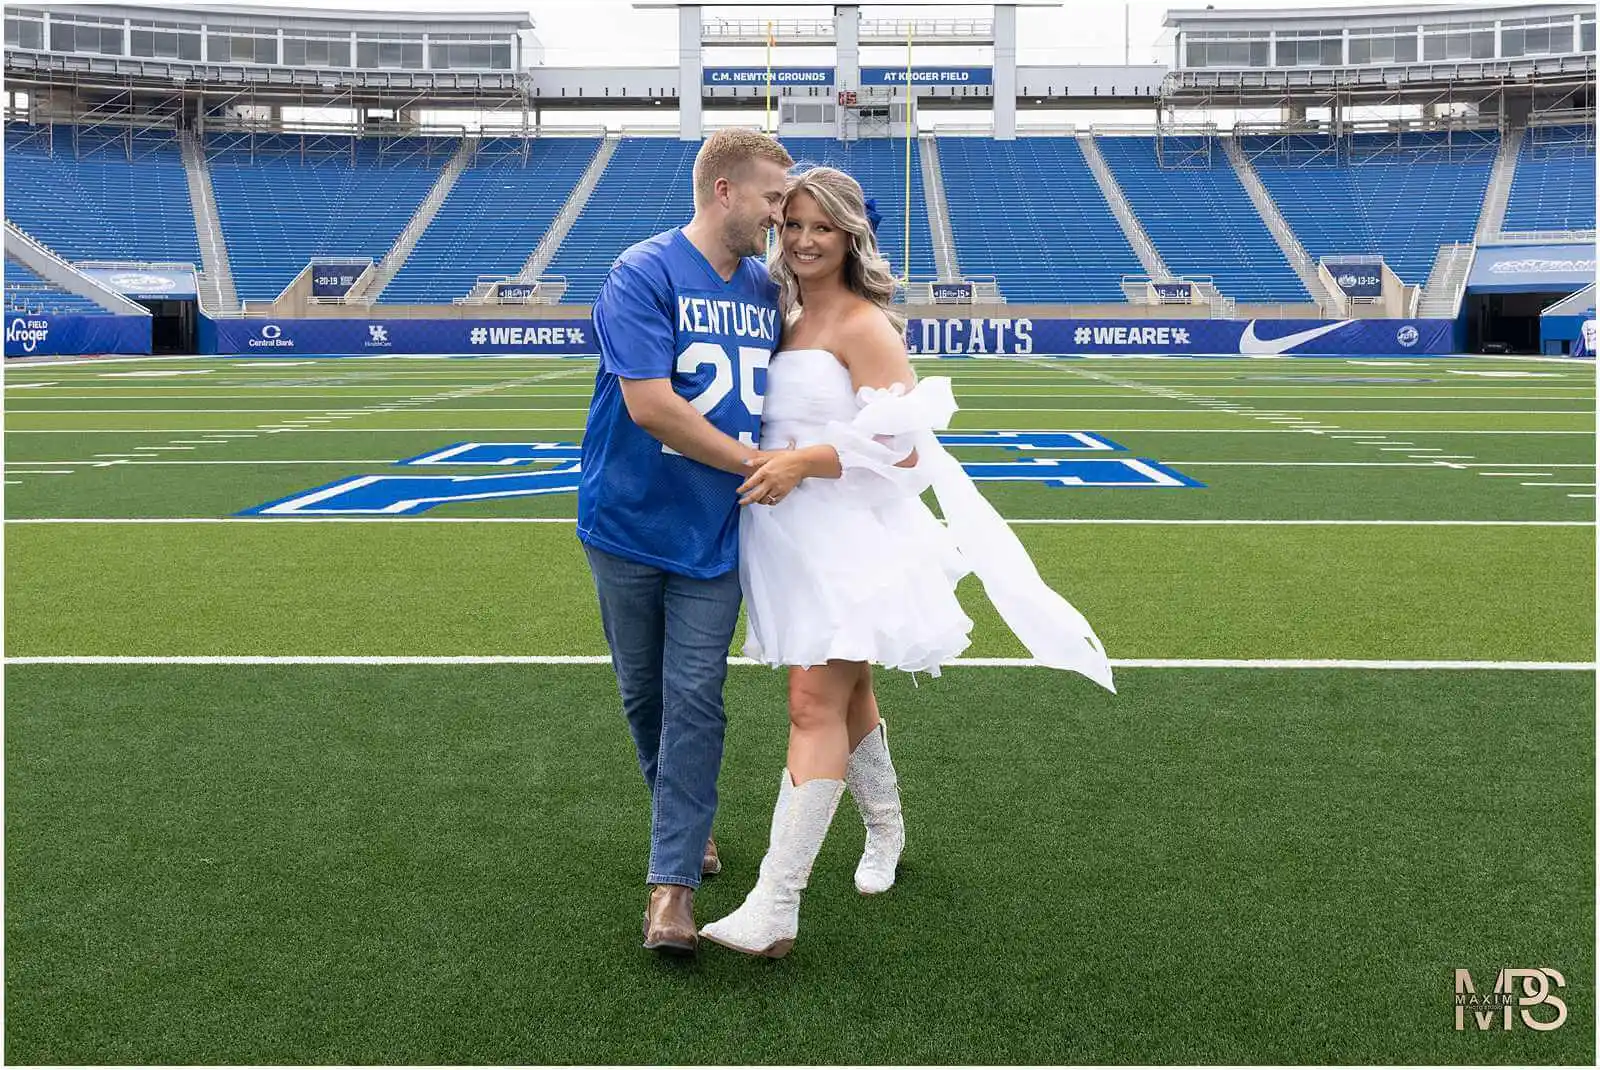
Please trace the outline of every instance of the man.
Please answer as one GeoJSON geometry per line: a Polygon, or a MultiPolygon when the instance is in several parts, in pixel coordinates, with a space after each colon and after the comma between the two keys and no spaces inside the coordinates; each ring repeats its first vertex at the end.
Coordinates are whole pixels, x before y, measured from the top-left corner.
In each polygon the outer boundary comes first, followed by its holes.
{"type": "Polygon", "coordinates": [[[697,948],[692,896],[703,875],[721,869],[710,837],[726,722],[721,691],[741,598],[737,567],[738,489],[756,456],[766,367],[780,335],[776,289],[760,260],[769,228],[777,224],[790,156],[776,140],[751,130],[723,130],[705,140],[693,170],[695,213],[691,223],[638,243],[616,260],[592,311],[602,354],[583,443],[577,532],[590,562],[623,705],[653,806],[644,947],[685,954],[697,948]]]}

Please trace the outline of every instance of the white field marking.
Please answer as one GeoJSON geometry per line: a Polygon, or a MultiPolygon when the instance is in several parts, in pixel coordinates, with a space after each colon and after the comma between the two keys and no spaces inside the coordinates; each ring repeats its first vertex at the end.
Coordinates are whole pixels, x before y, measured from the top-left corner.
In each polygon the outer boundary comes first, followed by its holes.
{"type": "Polygon", "coordinates": [[[315,361],[305,360],[307,361],[253,361],[241,362],[240,366],[253,368],[266,367],[289,367],[314,365],[315,361]]]}
{"type": "Polygon", "coordinates": [[[166,446],[157,446],[143,447],[146,449],[156,451],[186,451],[193,450],[194,446],[178,446],[168,445],[166,446]]]}
{"type": "Polygon", "coordinates": [[[197,361],[205,358],[195,355],[155,357],[149,356],[117,358],[99,358],[80,360],[56,361],[44,359],[14,359],[7,362],[7,368],[47,368],[134,363],[151,363],[181,361],[197,361]]]}
{"type": "Polygon", "coordinates": [[[1519,472],[1497,471],[1499,472],[1480,472],[1479,475],[1490,477],[1515,477],[1538,476],[1551,476],[1555,473],[1549,472],[1539,472],[1535,471],[1519,472]]]}
{"type": "Polygon", "coordinates": [[[1459,455],[1443,454],[1441,453],[1438,459],[1465,460],[1473,459],[1475,455],[1459,455]]]}
{"type": "MultiPolygon", "coordinates": [[[[168,666],[329,665],[370,666],[425,665],[445,666],[462,665],[610,665],[610,655],[40,655],[4,657],[5,665],[164,665],[168,666]]],[[[1440,670],[1537,671],[1595,671],[1595,662],[1442,660],[1149,658],[1112,658],[1108,662],[1117,669],[1259,669],[1306,670],[1340,669],[1418,671],[1440,670]]],[[[1025,658],[957,658],[943,664],[947,667],[970,668],[1045,668],[1037,660],[1025,658]]],[[[746,657],[729,657],[726,662],[732,667],[766,667],[764,663],[746,657]]]]}
{"type": "Polygon", "coordinates": [[[1465,370],[1447,369],[1449,374],[1490,378],[1561,378],[1566,376],[1562,373],[1514,371],[1465,370]]]}
{"type": "Polygon", "coordinates": [[[8,383],[3,385],[8,389],[23,389],[55,386],[56,382],[20,382],[18,383],[8,383]]]}
{"type": "MultiPolygon", "coordinates": [[[[474,427],[325,427],[288,429],[326,433],[390,433],[407,434],[501,432],[537,433],[582,432],[583,426],[548,427],[502,426],[474,427]]],[[[1252,428],[1209,428],[1121,427],[1096,424],[1095,431],[1106,433],[1193,434],[1291,434],[1326,435],[1322,429],[1296,427],[1252,428]]],[[[122,434],[217,433],[241,430],[236,428],[130,428],[108,429],[53,428],[49,429],[7,429],[6,434],[122,434]]],[[[1596,432],[1587,430],[1417,429],[1394,429],[1391,433],[1468,436],[1489,435],[1581,435],[1593,437],[1596,432]]],[[[1008,429],[1022,432],[1037,432],[1045,429],[1034,427],[1008,429]]],[[[959,428],[950,429],[957,433],[975,429],[959,428]]],[[[1007,429],[981,428],[986,431],[1007,429]]]]}
{"type": "Polygon", "coordinates": [[[192,440],[181,440],[173,439],[172,442],[176,444],[203,445],[218,444],[219,441],[227,441],[225,440],[210,439],[192,440]]]}
{"type": "Polygon", "coordinates": [[[1568,488],[1574,487],[1581,488],[1591,488],[1597,485],[1593,483],[1552,482],[1524,482],[1520,485],[1527,486],[1542,486],[1568,488]]]}
{"type": "MultiPolygon", "coordinates": [[[[171,466],[243,465],[373,465],[392,466],[396,462],[391,458],[280,459],[168,459],[136,454],[93,454],[97,457],[138,458],[133,464],[171,466]]],[[[1167,460],[1163,464],[1188,467],[1353,467],[1358,468],[1381,467],[1433,468],[1445,457],[1426,457],[1424,463],[1410,463],[1405,461],[1377,462],[1316,462],[1167,460]]],[[[93,462],[69,459],[18,463],[63,464],[84,464],[93,462]]],[[[1544,467],[1594,468],[1594,464],[1558,463],[1544,467]]],[[[524,466],[514,466],[538,471],[536,465],[563,463],[541,459],[524,466]]],[[[1450,465],[1462,469],[1489,466],[1481,465],[1450,465]]]]}
{"type": "MultiPolygon", "coordinates": [[[[1008,519],[1007,524],[1022,526],[1275,526],[1392,527],[1595,527],[1592,522],[1556,520],[1423,520],[1261,519],[1078,518],[1043,518],[1039,519],[1008,519]]],[[[238,524],[551,524],[574,525],[578,522],[574,517],[482,517],[371,516],[328,517],[249,516],[236,517],[5,518],[5,525],[93,524],[98,525],[238,524]]]]}
{"type": "Polygon", "coordinates": [[[8,479],[3,481],[5,485],[23,485],[21,480],[8,479]]]}
{"type": "Polygon", "coordinates": [[[1566,497],[1580,499],[1589,499],[1597,497],[1594,493],[1569,493],[1566,497]]]}
{"type": "Polygon", "coordinates": [[[106,373],[102,373],[97,377],[104,378],[163,378],[187,375],[211,374],[211,369],[191,369],[189,370],[135,371],[106,373]]]}
{"type": "Polygon", "coordinates": [[[14,475],[62,475],[73,474],[73,469],[36,469],[32,468],[14,469],[7,464],[7,472],[14,475]]]}

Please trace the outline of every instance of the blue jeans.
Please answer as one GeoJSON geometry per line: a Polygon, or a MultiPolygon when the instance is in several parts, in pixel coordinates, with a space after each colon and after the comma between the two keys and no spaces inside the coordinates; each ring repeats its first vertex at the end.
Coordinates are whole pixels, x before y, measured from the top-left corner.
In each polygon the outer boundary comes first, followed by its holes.
{"type": "Polygon", "coordinates": [[[711,580],[693,579],[585,546],[599,600],[603,625],[639,764],[652,798],[651,849],[646,883],[699,886],[705,845],[712,831],[726,722],[722,696],[728,656],[742,597],[737,569],[711,580]]]}

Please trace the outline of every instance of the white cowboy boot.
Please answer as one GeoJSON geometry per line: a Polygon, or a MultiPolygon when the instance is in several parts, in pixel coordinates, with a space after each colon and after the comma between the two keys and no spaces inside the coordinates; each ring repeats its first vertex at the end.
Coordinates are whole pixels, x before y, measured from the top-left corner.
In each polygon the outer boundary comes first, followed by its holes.
{"type": "Polygon", "coordinates": [[[850,757],[846,775],[846,786],[855,801],[867,831],[865,848],[855,873],[855,886],[861,894],[876,894],[886,891],[894,885],[898,861],[904,847],[904,825],[897,777],[886,742],[886,722],[880,720],[879,725],[860,742],[850,757]]]}
{"type": "Polygon", "coordinates": [[[787,799],[781,797],[769,848],[761,864],[759,880],[742,905],[731,914],[702,928],[700,935],[707,940],[747,954],[779,958],[790,952],[798,932],[800,897],[844,789],[843,780],[814,779],[793,787],[787,769],[784,774],[787,799]]]}

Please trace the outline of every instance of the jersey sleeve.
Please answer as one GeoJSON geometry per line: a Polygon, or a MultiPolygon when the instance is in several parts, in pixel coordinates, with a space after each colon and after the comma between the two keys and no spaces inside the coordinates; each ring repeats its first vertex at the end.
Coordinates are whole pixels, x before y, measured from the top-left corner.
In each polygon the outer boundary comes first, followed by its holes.
{"type": "Polygon", "coordinates": [[[664,275],[626,261],[613,266],[593,307],[593,321],[601,352],[601,364],[605,371],[627,379],[669,378],[673,374],[675,334],[670,290],[664,275]]]}

